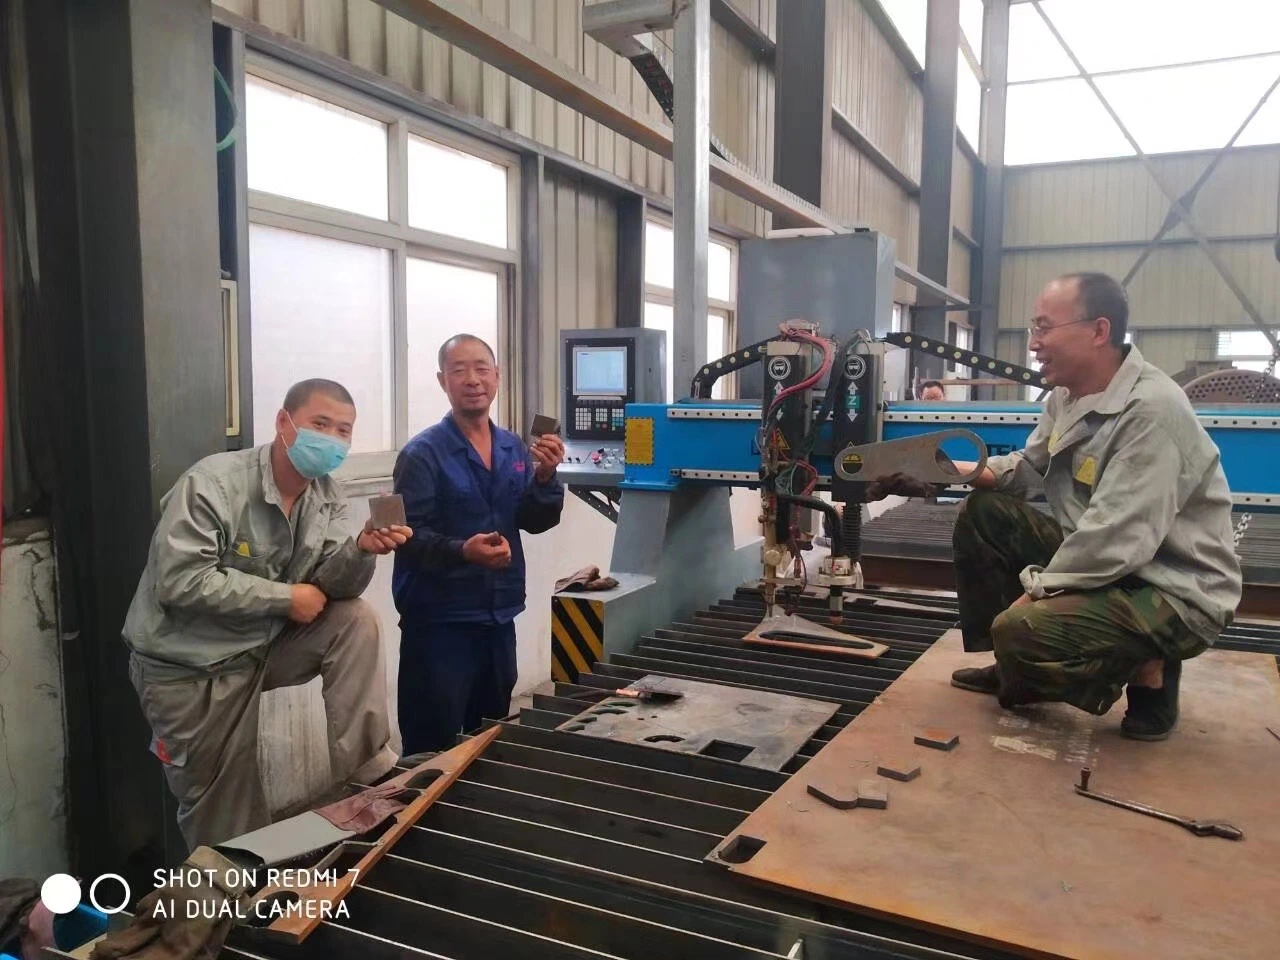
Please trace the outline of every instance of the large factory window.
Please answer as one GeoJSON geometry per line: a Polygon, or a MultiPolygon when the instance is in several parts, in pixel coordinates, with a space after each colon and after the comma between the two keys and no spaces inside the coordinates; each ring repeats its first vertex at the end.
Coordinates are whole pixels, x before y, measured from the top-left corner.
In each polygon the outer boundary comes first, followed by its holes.
{"type": "MultiPolygon", "coordinates": [[[[1273,0],[1221,0],[1206,17],[1202,0],[1043,0],[1039,5],[1146,154],[1221,148],[1245,119],[1280,71],[1280,5],[1273,0]]],[[[1077,69],[1034,4],[1016,4],[1010,8],[1006,164],[1022,164],[1134,155],[1135,151],[1077,69]]],[[[1280,142],[1280,94],[1273,92],[1236,143],[1242,145],[1280,142]]]]}
{"type": "Polygon", "coordinates": [[[388,218],[387,125],[381,121],[252,75],[246,79],[246,138],[251,147],[246,157],[249,189],[384,220],[388,218]]]}
{"type": "MultiPolygon", "coordinates": [[[[494,345],[504,369],[511,369],[517,355],[510,338],[508,292],[518,256],[518,160],[514,156],[431,125],[417,117],[268,60],[254,58],[246,75],[245,121],[249,195],[249,344],[252,374],[253,443],[269,440],[281,396],[292,382],[317,375],[341,381],[354,393],[359,413],[351,457],[342,470],[346,476],[387,476],[399,446],[443,414],[446,404],[435,380],[437,347],[451,333],[470,331],[494,345]]],[[[499,423],[513,422],[513,393],[504,387],[493,412],[499,423]]]]}
{"type": "MultiPolygon", "coordinates": [[[[1230,360],[1234,368],[1264,372],[1272,362],[1272,349],[1264,333],[1259,330],[1232,330],[1217,332],[1216,357],[1221,360],[1230,360]]],[[[1280,330],[1276,330],[1275,334],[1280,335],[1280,330]]]]}
{"type": "MultiPolygon", "coordinates": [[[[671,362],[674,301],[674,233],[668,224],[649,220],[645,232],[645,274],[646,298],[643,323],[646,328],[663,330],[666,334],[668,359],[666,397],[669,403],[675,398],[674,370],[671,362]]],[[[735,348],[733,340],[733,316],[736,300],[736,246],[731,241],[713,237],[708,246],[707,292],[708,296],[707,359],[712,360],[726,355],[735,348]]],[[[733,378],[727,377],[717,381],[713,389],[713,398],[723,398],[731,394],[733,378]]]]}
{"type": "Polygon", "coordinates": [[[356,402],[359,418],[352,445],[353,452],[370,452],[392,448],[390,349],[391,317],[391,251],[360,243],[351,243],[260,224],[250,225],[250,267],[252,282],[252,365],[254,381],[254,437],[261,441],[271,438],[281,399],[291,384],[304,377],[323,377],[343,382],[356,402]]]}
{"type": "Polygon", "coordinates": [[[451,333],[472,333],[498,348],[500,344],[500,317],[502,302],[500,276],[497,271],[460,266],[411,257],[407,262],[407,341],[408,431],[411,435],[437,421],[448,411],[448,401],[437,386],[438,350],[442,340],[451,333]],[[449,333],[442,331],[441,323],[449,323],[449,333]]]}

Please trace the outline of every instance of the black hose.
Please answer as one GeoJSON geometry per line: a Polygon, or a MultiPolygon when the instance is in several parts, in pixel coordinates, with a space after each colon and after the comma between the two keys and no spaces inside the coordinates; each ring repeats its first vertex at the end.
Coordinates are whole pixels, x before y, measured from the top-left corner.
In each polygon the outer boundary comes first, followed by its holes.
{"type": "Polygon", "coordinates": [[[776,494],[778,500],[796,504],[823,512],[830,519],[832,535],[832,556],[846,556],[843,546],[844,542],[841,526],[841,520],[839,512],[834,505],[817,497],[793,494],[786,494],[780,492],[776,494]]]}

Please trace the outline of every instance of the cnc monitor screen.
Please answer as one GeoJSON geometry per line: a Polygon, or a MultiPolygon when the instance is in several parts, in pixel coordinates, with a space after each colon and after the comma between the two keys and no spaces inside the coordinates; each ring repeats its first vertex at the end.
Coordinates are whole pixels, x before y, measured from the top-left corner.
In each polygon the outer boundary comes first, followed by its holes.
{"type": "Polygon", "coordinates": [[[627,346],[575,346],[572,351],[573,363],[573,394],[580,396],[624,396],[627,392],[627,346]]]}

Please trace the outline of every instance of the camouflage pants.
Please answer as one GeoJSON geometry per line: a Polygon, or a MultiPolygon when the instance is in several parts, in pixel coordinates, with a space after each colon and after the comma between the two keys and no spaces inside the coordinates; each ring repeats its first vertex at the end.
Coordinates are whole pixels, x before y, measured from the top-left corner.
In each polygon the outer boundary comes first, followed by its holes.
{"type": "Polygon", "coordinates": [[[1108,711],[1141,664],[1153,659],[1188,659],[1206,650],[1206,642],[1190,630],[1156,589],[1133,577],[1100,589],[1063,594],[1007,609],[1023,592],[1018,574],[1028,565],[1046,566],[1063,540],[1059,524],[1018,499],[1002,493],[979,491],[966,498],[953,533],[954,560],[961,626],[966,651],[994,650],[1003,688],[1014,702],[1061,701],[1100,716],[1108,711]]]}

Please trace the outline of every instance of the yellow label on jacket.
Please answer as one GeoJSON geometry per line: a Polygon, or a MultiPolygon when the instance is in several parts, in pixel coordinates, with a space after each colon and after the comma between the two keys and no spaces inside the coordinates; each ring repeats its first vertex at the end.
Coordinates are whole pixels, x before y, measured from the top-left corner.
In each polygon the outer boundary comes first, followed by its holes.
{"type": "Polygon", "coordinates": [[[1096,459],[1092,456],[1087,456],[1080,465],[1074,476],[1076,480],[1089,486],[1092,487],[1096,478],[1096,470],[1097,466],[1096,459]]]}
{"type": "Polygon", "coordinates": [[[247,540],[240,540],[235,546],[235,553],[240,556],[246,558],[252,558],[251,550],[247,540]]]}

